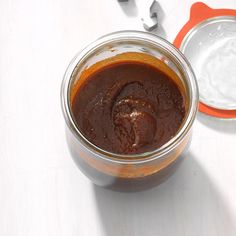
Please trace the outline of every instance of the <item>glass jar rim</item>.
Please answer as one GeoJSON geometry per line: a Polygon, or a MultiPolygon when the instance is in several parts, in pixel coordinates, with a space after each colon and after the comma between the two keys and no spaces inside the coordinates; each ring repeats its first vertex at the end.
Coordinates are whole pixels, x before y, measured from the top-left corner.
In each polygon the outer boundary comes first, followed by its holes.
{"type": "Polygon", "coordinates": [[[181,140],[185,137],[192,126],[194,120],[197,112],[198,103],[199,97],[198,88],[195,76],[191,66],[183,54],[168,41],[153,34],[141,31],[126,30],[124,31],[118,31],[104,35],[88,45],[73,58],[66,70],[61,87],[61,104],[64,117],[67,125],[76,138],[88,151],[97,153],[99,157],[105,160],[122,164],[130,163],[135,164],[147,162],[159,158],[172,151],[181,140]],[[182,126],[173,138],[160,147],[152,151],[136,154],[118,154],[107,151],[95,145],[85,138],[76,125],[74,121],[70,107],[69,91],[73,73],[75,69],[88,55],[99,47],[105,46],[109,43],[113,43],[129,41],[129,43],[134,40],[141,42],[146,42],[153,45],[157,48],[161,48],[168,52],[180,65],[189,81],[190,100],[188,112],[182,126]]]}

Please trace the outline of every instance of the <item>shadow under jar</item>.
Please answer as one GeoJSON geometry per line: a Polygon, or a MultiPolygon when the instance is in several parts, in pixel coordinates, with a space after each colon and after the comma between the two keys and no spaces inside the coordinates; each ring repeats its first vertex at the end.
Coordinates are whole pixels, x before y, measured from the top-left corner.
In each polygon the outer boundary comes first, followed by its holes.
{"type": "Polygon", "coordinates": [[[134,191],[146,189],[155,186],[171,174],[177,165],[181,155],[188,145],[191,137],[191,129],[196,115],[198,104],[198,91],[196,81],[192,69],[183,55],[170,43],[152,34],[136,31],[120,31],[101,37],[76,55],[70,64],[65,74],[61,91],[61,97],[63,113],[67,124],[66,129],[67,141],[74,161],[84,174],[90,178],[96,185],[120,191],[134,191]],[[143,80],[142,74],[151,75],[155,70],[157,78],[150,82],[143,80]],[[168,112],[168,106],[182,114],[181,118],[174,113],[168,112]],[[155,84],[160,79],[164,80],[160,86],[155,84]],[[177,101],[179,97],[173,97],[179,93],[181,102],[177,101]],[[173,125],[175,129],[166,135],[173,125]],[[165,88],[168,83],[173,89],[165,88]],[[159,109],[164,103],[167,108],[159,109]],[[104,108],[106,101],[109,109],[104,108]],[[175,100],[178,105],[172,107],[175,100]],[[117,79],[112,81],[112,75],[117,79]],[[138,89],[138,95],[133,92],[138,89]],[[157,99],[156,104],[154,101],[152,97],[157,99]],[[95,139],[101,134],[102,138],[95,139]],[[127,75],[127,81],[123,78],[127,75]],[[153,143],[149,140],[157,140],[153,143]],[[94,93],[97,88],[98,94],[94,93]]]}

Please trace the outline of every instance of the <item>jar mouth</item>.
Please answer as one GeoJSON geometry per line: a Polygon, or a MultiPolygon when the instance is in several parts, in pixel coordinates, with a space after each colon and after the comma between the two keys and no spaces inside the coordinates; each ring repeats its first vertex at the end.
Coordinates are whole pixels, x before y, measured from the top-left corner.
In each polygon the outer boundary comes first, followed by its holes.
{"type": "Polygon", "coordinates": [[[182,53],[169,42],[153,34],[140,31],[134,31],[129,30],[125,31],[120,31],[111,33],[101,37],[97,40],[90,44],[76,55],[69,65],[66,71],[62,82],[61,91],[61,103],[64,117],[67,125],[74,135],[77,140],[89,151],[98,154],[99,157],[108,161],[120,163],[143,163],[155,159],[160,158],[164,155],[172,151],[187,134],[191,127],[196,116],[199,97],[198,89],[194,73],[189,63],[182,53]],[[118,154],[107,151],[93,144],[81,133],[74,120],[70,104],[70,89],[72,80],[72,76],[76,68],[81,63],[95,50],[111,43],[127,42],[137,41],[147,43],[156,49],[163,51],[175,62],[182,71],[187,82],[187,87],[189,95],[189,107],[187,111],[186,116],[180,128],[173,138],[160,147],[152,151],[135,154],[118,154]]]}

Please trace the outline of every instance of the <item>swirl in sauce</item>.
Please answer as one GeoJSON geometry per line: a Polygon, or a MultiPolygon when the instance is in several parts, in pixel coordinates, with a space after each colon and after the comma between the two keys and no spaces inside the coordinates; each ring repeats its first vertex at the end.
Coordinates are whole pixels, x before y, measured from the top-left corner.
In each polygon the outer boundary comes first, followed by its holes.
{"type": "Polygon", "coordinates": [[[105,150],[119,154],[136,154],[151,151],[160,147],[171,139],[179,129],[185,116],[185,109],[184,98],[179,87],[170,76],[157,68],[145,62],[137,61],[121,61],[115,63],[103,66],[87,75],[74,92],[71,104],[72,111],[75,123],[83,135],[93,144],[105,150]]]}

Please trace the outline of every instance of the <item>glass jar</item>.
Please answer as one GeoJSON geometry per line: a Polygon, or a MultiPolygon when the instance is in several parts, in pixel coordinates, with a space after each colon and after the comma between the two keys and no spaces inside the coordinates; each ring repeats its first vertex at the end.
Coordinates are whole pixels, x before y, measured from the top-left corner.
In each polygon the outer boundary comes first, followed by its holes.
{"type": "Polygon", "coordinates": [[[196,114],[198,106],[198,90],[194,74],[189,63],[179,50],[175,48],[172,44],[161,38],[155,35],[148,33],[136,31],[122,31],[109,34],[100,38],[86,47],[85,49],[79,52],[69,65],[64,76],[61,89],[61,100],[64,117],[67,125],[66,130],[67,142],[73,158],[75,162],[82,172],[87,176],[97,185],[117,190],[134,191],[148,188],[154,186],[171,174],[177,165],[179,158],[188,145],[191,137],[191,130],[196,114]],[[80,78],[78,75],[96,63],[126,52],[138,52],[147,54],[155,57],[160,60],[173,71],[178,75],[178,79],[184,89],[185,96],[187,106],[185,119],[175,136],[162,146],[156,150],[144,153],[132,155],[124,155],[112,153],[102,149],[89,142],[82,134],[74,122],[71,107],[71,95],[78,79],[80,78]]]}

